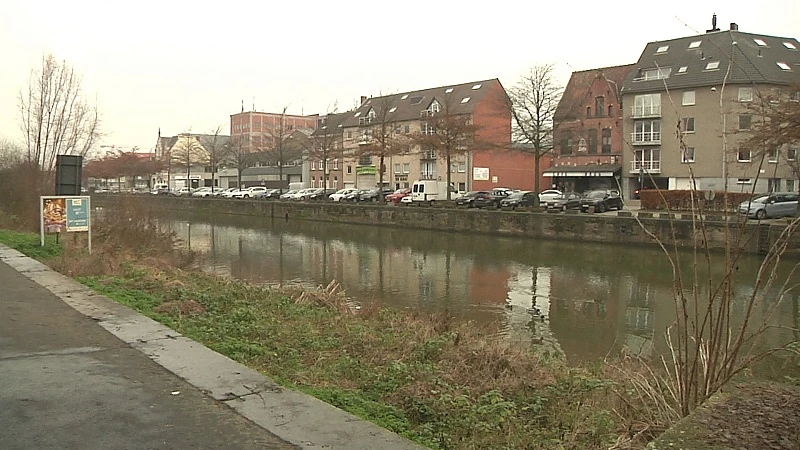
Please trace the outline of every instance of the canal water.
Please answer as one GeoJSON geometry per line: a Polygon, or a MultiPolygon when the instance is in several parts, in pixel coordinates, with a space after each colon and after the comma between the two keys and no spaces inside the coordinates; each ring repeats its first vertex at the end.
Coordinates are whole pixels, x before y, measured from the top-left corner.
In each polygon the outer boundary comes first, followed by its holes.
{"type": "MultiPolygon", "coordinates": [[[[185,246],[205,254],[205,269],[257,284],[296,284],[308,287],[327,285],[332,279],[340,283],[352,299],[361,304],[448,313],[472,321],[523,345],[547,343],[573,361],[594,360],[625,351],[646,357],[668,354],[664,332],[674,321],[676,313],[673,298],[673,269],[665,255],[656,248],[510,238],[473,234],[440,232],[228,215],[207,216],[183,214],[170,217],[170,226],[185,246]]],[[[780,345],[797,338],[795,330],[800,320],[800,296],[786,291],[776,310],[768,319],[774,327],[759,344],[760,348],[780,345]]],[[[735,317],[743,318],[746,299],[752,294],[761,258],[749,255],[738,262],[733,284],[735,317]]],[[[754,313],[760,321],[778,301],[780,289],[774,287],[754,313]]],[[[726,270],[721,256],[712,256],[711,277],[719,279],[726,270]]],[[[691,253],[682,254],[679,267],[689,279],[693,271],[691,253]]],[[[708,270],[701,270],[699,292],[708,295],[708,270]]],[[[794,261],[778,272],[778,277],[785,280],[794,261]]],[[[685,293],[690,294],[692,282],[687,278],[685,293]]]]}

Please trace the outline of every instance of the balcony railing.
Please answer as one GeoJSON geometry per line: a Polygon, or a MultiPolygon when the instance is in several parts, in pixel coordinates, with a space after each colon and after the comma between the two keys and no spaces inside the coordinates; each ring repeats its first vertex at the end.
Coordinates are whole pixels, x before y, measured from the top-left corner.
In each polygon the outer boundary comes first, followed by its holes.
{"type": "Polygon", "coordinates": [[[420,175],[420,179],[423,180],[436,180],[437,176],[435,172],[422,172],[420,175]]]}
{"type": "Polygon", "coordinates": [[[632,118],[661,117],[661,105],[650,105],[648,106],[631,106],[631,114],[632,118]]]}
{"type": "Polygon", "coordinates": [[[359,125],[367,125],[372,124],[375,118],[373,117],[365,116],[367,117],[360,117],[359,120],[359,125]]]}
{"type": "Polygon", "coordinates": [[[373,141],[372,137],[367,135],[363,135],[358,138],[358,144],[361,145],[368,145],[372,143],[373,141]]]}
{"type": "Polygon", "coordinates": [[[659,145],[661,142],[661,132],[635,132],[631,133],[631,140],[634,145],[659,145]]]}
{"type": "Polygon", "coordinates": [[[650,173],[661,174],[660,160],[647,160],[643,161],[639,160],[635,160],[631,162],[631,166],[630,173],[634,174],[638,174],[640,170],[646,173],[650,173]]]}

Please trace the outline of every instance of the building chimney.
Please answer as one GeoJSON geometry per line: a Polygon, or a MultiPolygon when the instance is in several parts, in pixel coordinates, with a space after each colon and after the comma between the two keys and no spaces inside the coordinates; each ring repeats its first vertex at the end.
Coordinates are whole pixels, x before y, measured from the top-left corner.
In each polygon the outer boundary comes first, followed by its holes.
{"type": "Polygon", "coordinates": [[[708,33],[720,31],[719,27],[718,29],[717,26],[717,17],[715,13],[712,16],[712,28],[705,31],[708,33]]]}
{"type": "Polygon", "coordinates": [[[367,98],[367,97],[362,95],[360,98],[360,105],[362,105],[366,102],[367,98]]]}
{"type": "Polygon", "coordinates": [[[738,24],[732,22],[731,24],[730,22],[730,30],[733,31],[738,31],[738,24]]]}

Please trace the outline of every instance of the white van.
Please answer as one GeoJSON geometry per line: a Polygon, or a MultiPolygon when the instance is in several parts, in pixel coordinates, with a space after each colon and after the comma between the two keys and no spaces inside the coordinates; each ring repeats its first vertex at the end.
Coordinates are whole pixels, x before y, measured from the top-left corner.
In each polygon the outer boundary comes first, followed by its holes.
{"type": "Polygon", "coordinates": [[[453,200],[461,196],[452,185],[448,185],[447,181],[429,180],[421,180],[413,183],[410,197],[412,203],[431,203],[435,201],[447,201],[448,189],[450,193],[450,199],[453,200]]]}
{"type": "Polygon", "coordinates": [[[170,192],[168,184],[162,183],[157,183],[159,184],[154,184],[150,192],[153,195],[168,195],[170,192]]]}

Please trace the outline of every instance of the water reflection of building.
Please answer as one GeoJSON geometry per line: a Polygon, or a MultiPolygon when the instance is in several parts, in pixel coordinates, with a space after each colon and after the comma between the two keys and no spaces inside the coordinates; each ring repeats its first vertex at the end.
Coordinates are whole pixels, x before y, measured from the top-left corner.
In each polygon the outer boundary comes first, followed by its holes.
{"type": "Polygon", "coordinates": [[[624,302],[624,298],[619,277],[581,272],[571,268],[561,267],[551,272],[550,294],[551,304],[549,316],[551,328],[568,358],[577,359],[593,359],[602,358],[613,352],[617,343],[619,321],[624,302]]]}

